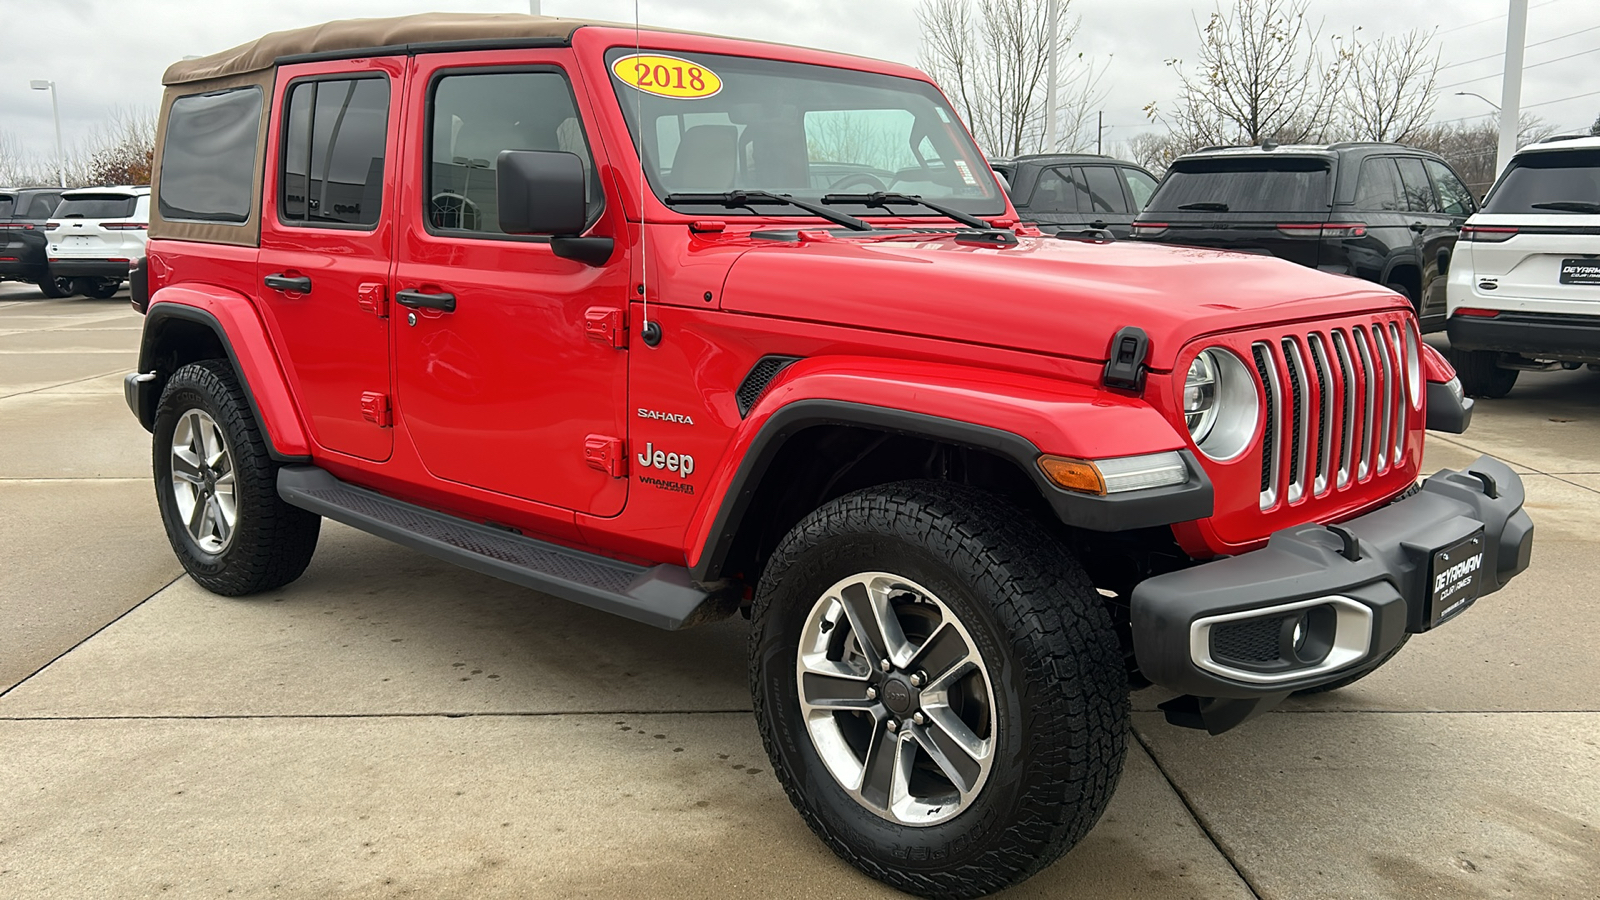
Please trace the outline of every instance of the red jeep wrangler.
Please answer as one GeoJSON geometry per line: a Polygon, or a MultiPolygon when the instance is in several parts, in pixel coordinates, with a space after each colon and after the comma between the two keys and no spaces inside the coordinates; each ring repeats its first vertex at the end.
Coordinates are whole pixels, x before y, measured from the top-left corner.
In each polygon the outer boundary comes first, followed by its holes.
{"type": "Polygon", "coordinates": [[[1106,808],[1125,758],[1131,689],[1160,685],[1171,722],[1219,733],[1295,694],[1353,682],[1529,565],[1532,530],[1518,476],[1491,458],[1419,481],[1425,426],[1461,431],[1471,412],[1448,365],[1421,341],[1410,305],[1389,290],[1270,259],[1204,250],[1040,236],[1023,227],[949,103],[923,73],[889,63],[739,40],[526,16],[433,15],[344,22],[278,34],[167,70],[147,262],[135,271],[135,306],[146,313],[139,371],[126,379],[127,401],[154,438],[154,479],[170,543],[196,582],[225,596],[280,589],[306,569],[324,516],[527,587],[672,630],[738,613],[749,616],[753,707],[776,773],[808,824],[840,857],[894,886],[924,895],[975,896],[1027,878],[1080,840],[1106,808]]]}

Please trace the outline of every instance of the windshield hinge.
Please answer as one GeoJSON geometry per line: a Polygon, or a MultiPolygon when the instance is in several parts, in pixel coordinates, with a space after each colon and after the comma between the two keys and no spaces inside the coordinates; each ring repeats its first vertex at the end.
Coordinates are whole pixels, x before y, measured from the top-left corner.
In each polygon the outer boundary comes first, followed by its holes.
{"type": "Polygon", "coordinates": [[[1140,327],[1126,326],[1117,332],[1111,343],[1109,358],[1104,371],[1103,383],[1109,387],[1142,393],[1146,371],[1144,363],[1148,352],[1149,340],[1147,335],[1140,327]]]}

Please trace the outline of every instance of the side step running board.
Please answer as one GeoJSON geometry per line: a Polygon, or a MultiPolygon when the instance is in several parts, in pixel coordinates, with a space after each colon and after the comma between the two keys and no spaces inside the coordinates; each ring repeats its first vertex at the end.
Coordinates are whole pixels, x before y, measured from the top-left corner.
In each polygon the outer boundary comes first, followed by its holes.
{"type": "Polygon", "coordinates": [[[717,597],[693,586],[687,569],[673,565],[639,566],[560,546],[434,511],[342,482],[324,470],[309,466],[285,466],[278,472],[277,491],[285,502],[475,571],[574,602],[671,631],[721,618],[733,610],[717,597]]]}

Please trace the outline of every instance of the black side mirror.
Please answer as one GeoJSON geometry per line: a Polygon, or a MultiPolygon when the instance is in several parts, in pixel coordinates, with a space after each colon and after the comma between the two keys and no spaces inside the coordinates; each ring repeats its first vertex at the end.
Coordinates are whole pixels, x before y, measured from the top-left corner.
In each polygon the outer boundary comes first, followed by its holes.
{"type": "Polygon", "coordinates": [[[593,266],[603,265],[612,255],[614,243],[610,237],[579,237],[587,223],[588,214],[584,166],[580,158],[572,153],[560,151],[505,150],[498,155],[496,165],[497,179],[498,223],[501,231],[507,234],[550,236],[551,250],[556,256],[575,260],[593,266]]]}
{"type": "Polygon", "coordinates": [[[584,229],[587,217],[584,168],[581,159],[573,153],[558,151],[506,150],[499,153],[496,164],[499,228],[506,234],[529,235],[579,235],[584,229]]]}

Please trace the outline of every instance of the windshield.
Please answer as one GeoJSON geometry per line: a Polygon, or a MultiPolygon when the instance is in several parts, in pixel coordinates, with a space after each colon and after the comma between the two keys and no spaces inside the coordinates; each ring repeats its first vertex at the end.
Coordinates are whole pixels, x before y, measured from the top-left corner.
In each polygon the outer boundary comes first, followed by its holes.
{"type": "MultiPolygon", "coordinates": [[[[1006,209],[993,173],[938,90],[921,81],[812,65],[706,54],[641,52],[616,47],[606,55],[613,84],[635,141],[641,142],[647,178],[657,195],[735,191],[772,191],[819,203],[825,194],[862,194],[884,191],[915,195],[968,213],[1001,214],[1006,209]]],[[[757,211],[706,204],[678,204],[678,211],[724,215],[806,215],[795,210],[766,206],[757,211]]],[[[927,210],[897,205],[890,213],[849,201],[828,204],[854,216],[935,215],[927,210]]]]}
{"type": "Polygon", "coordinates": [[[1184,211],[1185,207],[1212,212],[1294,212],[1327,210],[1330,204],[1331,186],[1329,161],[1308,156],[1240,159],[1225,158],[1182,160],[1175,163],[1145,208],[1146,212],[1184,211]]]}
{"type": "Polygon", "coordinates": [[[1600,150],[1525,153],[1515,159],[1503,178],[1487,199],[1483,209],[1485,213],[1544,214],[1580,213],[1587,211],[1583,207],[1600,202],[1600,150]],[[1566,209],[1534,206],[1538,204],[1564,203],[1566,209]]]}

